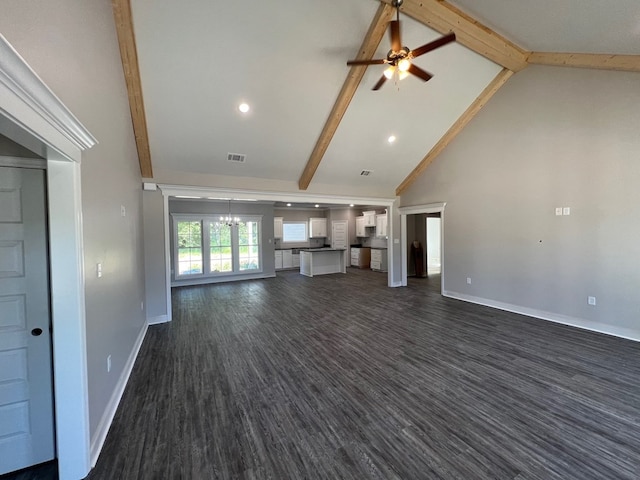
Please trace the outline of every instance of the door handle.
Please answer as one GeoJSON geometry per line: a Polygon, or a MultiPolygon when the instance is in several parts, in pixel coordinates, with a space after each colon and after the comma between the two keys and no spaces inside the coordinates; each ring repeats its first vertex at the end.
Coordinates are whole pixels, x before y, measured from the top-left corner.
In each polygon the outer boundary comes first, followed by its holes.
{"type": "Polygon", "coordinates": [[[33,328],[31,332],[32,336],[40,336],[42,334],[43,330],[40,328],[33,328]]]}

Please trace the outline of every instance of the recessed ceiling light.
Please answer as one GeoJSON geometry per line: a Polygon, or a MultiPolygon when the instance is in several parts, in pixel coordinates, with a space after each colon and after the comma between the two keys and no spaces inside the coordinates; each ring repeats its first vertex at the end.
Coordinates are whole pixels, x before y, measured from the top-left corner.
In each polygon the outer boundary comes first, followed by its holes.
{"type": "Polygon", "coordinates": [[[354,207],[354,204],[351,204],[348,206],[353,207],[354,207]]]}
{"type": "Polygon", "coordinates": [[[388,142],[391,144],[395,142],[396,140],[396,136],[392,135],[388,137],[388,142]]]}
{"type": "Polygon", "coordinates": [[[243,113],[247,113],[250,109],[250,106],[246,103],[241,103],[238,107],[239,111],[243,113]]]}
{"type": "Polygon", "coordinates": [[[319,208],[320,205],[319,204],[315,204],[315,208],[319,208]]]}
{"type": "Polygon", "coordinates": [[[293,205],[291,203],[287,203],[286,205],[287,207],[291,207],[293,205]]]}

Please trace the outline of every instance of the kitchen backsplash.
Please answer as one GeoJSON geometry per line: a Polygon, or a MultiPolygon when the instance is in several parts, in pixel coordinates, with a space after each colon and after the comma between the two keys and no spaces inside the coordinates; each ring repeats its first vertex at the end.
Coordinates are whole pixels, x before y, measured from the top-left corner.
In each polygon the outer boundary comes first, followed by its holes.
{"type": "Polygon", "coordinates": [[[363,238],[359,238],[361,244],[366,247],[381,248],[387,248],[387,238],[369,237],[365,237],[363,238]]]}
{"type": "Polygon", "coordinates": [[[274,249],[291,248],[313,248],[322,247],[325,243],[326,239],[322,238],[311,238],[307,242],[303,242],[287,243],[286,246],[283,246],[281,239],[274,239],[274,249]]]}

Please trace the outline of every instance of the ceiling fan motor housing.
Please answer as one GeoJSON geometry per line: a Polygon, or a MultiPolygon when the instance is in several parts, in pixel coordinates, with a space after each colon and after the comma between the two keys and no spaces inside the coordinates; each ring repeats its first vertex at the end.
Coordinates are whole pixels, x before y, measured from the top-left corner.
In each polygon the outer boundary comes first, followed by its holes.
{"type": "Polygon", "coordinates": [[[390,64],[395,65],[401,60],[406,59],[410,60],[412,58],[411,51],[407,46],[403,46],[402,49],[397,52],[390,50],[387,54],[387,62],[390,64]]]}

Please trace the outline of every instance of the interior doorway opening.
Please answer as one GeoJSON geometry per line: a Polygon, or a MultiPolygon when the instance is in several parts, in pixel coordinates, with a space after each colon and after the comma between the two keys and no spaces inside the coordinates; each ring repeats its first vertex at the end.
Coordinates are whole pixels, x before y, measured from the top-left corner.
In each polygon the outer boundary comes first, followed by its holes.
{"type": "Polygon", "coordinates": [[[408,285],[422,286],[441,294],[441,270],[442,266],[441,245],[441,212],[432,213],[420,213],[407,215],[407,234],[406,238],[408,254],[406,268],[408,279],[408,285]]]}
{"type": "Polygon", "coordinates": [[[437,291],[440,295],[444,290],[445,263],[444,258],[444,214],[446,202],[402,207],[398,209],[400,215],[402,258],[402,286],[409,286],[408,279],[409,277],[413,285],[416,282],[428,285],[430,290],[437,291]]]}
{"type": "Polygon", "coordinates": [[[441,220],[440,213],[428,214],[426,221],[426,266],[427,276],[434,275],[439,275],[441,272],[441,264],[442,260],[441,253],[441,220]]]}

